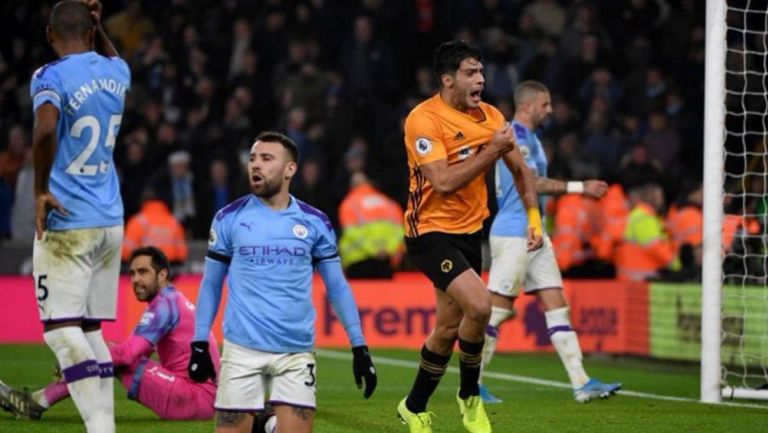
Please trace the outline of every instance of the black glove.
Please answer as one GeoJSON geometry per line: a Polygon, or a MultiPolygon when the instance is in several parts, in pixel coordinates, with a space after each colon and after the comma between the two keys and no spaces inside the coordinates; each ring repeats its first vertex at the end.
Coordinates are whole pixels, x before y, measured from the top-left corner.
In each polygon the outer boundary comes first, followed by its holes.
{"type": "Polygon", "coordinates": [[[215,381],[216,375],[214,365],[213,365],[209,351],[209,343],[206,341],[193,341],[191,344],[191,355],[188,366],[188,375],[193,381],[201,383],[207,381],[209,378],[215,381]]]}
{"type": "Polygon", "coordinates": [[[363,346],[352,347],[353,357],[353,372],[358,390],[361,389],[363,385],[363,379],[365,382],[365,388],[363,396],[367,399],[372,395],[377,385],[377,378],[375,369],[371,358],[367,346],[363,345],[363,346]]]}

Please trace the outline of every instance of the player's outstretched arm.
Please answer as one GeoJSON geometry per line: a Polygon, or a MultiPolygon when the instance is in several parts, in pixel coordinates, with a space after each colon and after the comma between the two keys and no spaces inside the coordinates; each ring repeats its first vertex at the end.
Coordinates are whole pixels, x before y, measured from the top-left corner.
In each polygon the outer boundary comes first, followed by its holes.
{"type": "Polygon", "coordinates": [[[49,191],[50,174],[54,160],[57,146],[56,132],[59,115],[59,109],[50,103],[44,103],[35,110],[32,142],[33,148],[34,182],[35,202],[35,214],[36,234],[38,239],[42,239],[42,234],[46,228],[47,215],[52,208],[67,216],[67,212],[56,198],[49,191]]]}
{"type": "Polygon", "coordinates": [[[515,148],[504,155],[503,159],[505,164],[511,172],[515,180],[515,186],[527,211],[528,221],[528,238],[527,249],[530,251],[540,248],[543,244],[542,229],[542,223],[539,209],[535,178],[531,171],[527,166],[518,148],[515,148]]]}
{"type": "Polygon", "coordinates": [[[205,262],[204,272],[199,291],[196,308],[195,334],[191,345],[192,351],[188,367],[188,373],[191,379],[197,382],[204,382],[209,379],[215,379],[215,369],[210,354],[208,344],[208,337],[221,300],[224,278],[228,270],[228,264],[221,261],[206,257],[205,262]]]}
{"type": "Polygon", "coordinates": [[[321,261],[318,265],[318,269],[326,286],[328,296],[335,312],[340,319],[351,342],[353,355],[353,372],[358,389],[362,388],[364,383],[364,398],[369,398],[373,393],[377,385],[377,378],[376,371],[363,335],[358,309],[350,287],[345,277],[339,259],[335,258],[321,261]]]}
{"type": "Polygon", "coordinates": [[[536,190],[539,194],[552,195],[560,195],[568,193],[574,193],[581,194],[587,197],[600,199],[607,193],[608,186],[606,182],[599,180],[573,181],[564,181],[552,179],[544,177],[536,177],[536,190]]]}
{"type": "Polygon", "coordinates": [[[81,0],[88,6],[91,11],[95,28],[95,49],[98,53],[108,57],[119,57],[119,54],[104,30],[101,22],[102,8],[101,2],[98,0],[81,0]]]}
{"type": "Polygon", "coordinates": [[[447,159],[442,159],[418,166],[438,194],[450,194],[465,186],[484,172],[503,155],[515,147],[515,142],[512,129],[506,125],[494,133],[490,143],[484,148],[460,164],[449,165],[447,159]]]}

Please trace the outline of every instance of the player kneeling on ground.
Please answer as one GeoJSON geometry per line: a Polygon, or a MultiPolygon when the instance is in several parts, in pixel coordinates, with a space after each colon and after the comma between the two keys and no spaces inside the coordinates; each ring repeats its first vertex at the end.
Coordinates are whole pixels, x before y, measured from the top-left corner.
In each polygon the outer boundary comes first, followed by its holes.
{"type": "MultiPolygon", "coordinates": [[[[194,305],[168,281],[169,267],[168,258],[156,247],[143,247],[133,251],[130,257],[130,274],[134,292],[138,301],[149,303],[134,332],[125,342],[109,347],[116,373],[127,390],[129,398],[137,401],[151,410],[163,419],[176,420],[213,419],[216,385],[210,380],[200,383],[193,382],[186,373],[191,351],[189,344],[194,332],[194,305]],[[158,355],[160,363],[148,358],[154,350],[158,355]]],[[[70,395],[66,383],[61,379],[33,393],[11,389],[0,381],[0,406],[18,417],[39,419],[44,411],[70,395]]],[[[216,342],[212,334],[208,333],[207,343],[211,349],[212,367],[218,371],[219,356],[216,342]]]]}

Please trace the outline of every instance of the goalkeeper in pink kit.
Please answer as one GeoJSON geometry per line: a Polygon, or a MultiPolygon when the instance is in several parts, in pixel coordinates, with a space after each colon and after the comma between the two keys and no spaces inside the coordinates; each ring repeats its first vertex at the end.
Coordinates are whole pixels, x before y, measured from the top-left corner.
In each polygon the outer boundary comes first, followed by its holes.
{"type": "MultiPolygon", "coordinates": [[[[131,336],[124,342],[110,347],[115,373],[127,390],[129,398],[137,401],[157,414],[161,419],[178,420],[207,420],[213,418],[216,386],[211,380],[201,383],[193,382],[189,377],[187,371],[191,350],[190,345],[194,332],[195,318],[194,304],[172,286],[168,280],[169,264],[165,255],[155,247],[144,247],[133,251],[130,261],[130,274],[134,292],[138,300],[149,304],[131,336]],[[153,351],[157,352],[160,362],[149,359],[153,351]]],[[[32,393],[13,389],[0,382],[0,406],[18,417],[38,419],[46,409],[70,395],[64,380],[60,380],[32,393]]],[[[208,340],[212,360],[217,373],[221,362],[214,336],[210,334],[208,340]]]]}

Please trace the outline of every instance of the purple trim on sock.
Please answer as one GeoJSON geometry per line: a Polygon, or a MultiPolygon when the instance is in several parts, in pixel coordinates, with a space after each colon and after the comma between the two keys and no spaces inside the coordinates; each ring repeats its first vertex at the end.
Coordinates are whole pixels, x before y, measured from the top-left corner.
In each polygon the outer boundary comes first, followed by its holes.
{"type": "Polygon", "coordinates": [[[138,364],[134,373],[131,384],[130,388],[128,390],[127,396],[129,399],[138,401],[138,396],[140,384],[148,359],[144,357],[138,364]]]}
{"type": "Polygon", "coordinates": [[[103,378],[109,378],[114,377],[114,370],[113,363],[111,362],[108,362],[104,363],[99,363],[100,371],[100,377],[103,378]]]}
{"type": "Polygon", "coordinates": [[[568,325],[562,325],[558,326],[555,326],[548,329],[548,332],[550,337],[554,334],[558,332],[571,332],[574,330],[568,325]]]}
{"type": "Polygon", "coordinates": [[[317,407],[300,404],[278,400],[269,400],[269,403],[273,405],[273,406],[282,405],[286,405],[299,408],[306,409],[316,410],[316,408],[317,407]]]}
{"type": "Polygon", "coordinates": [[[495,327],[489,324],[489,325],[486,326],[486,331],[485,329],[486,334],[490,336],[490,337],[497,338],[498,336],[498,328],[495,327]]]}
{"type": "Polygon", "coordinates": [[[97,360],[87,360],[85,361],[63,369],[62,373],[65,380],[68,384],[74,382],[92,377],[98,377],[100,374],[100,369],[97,360]]]}

